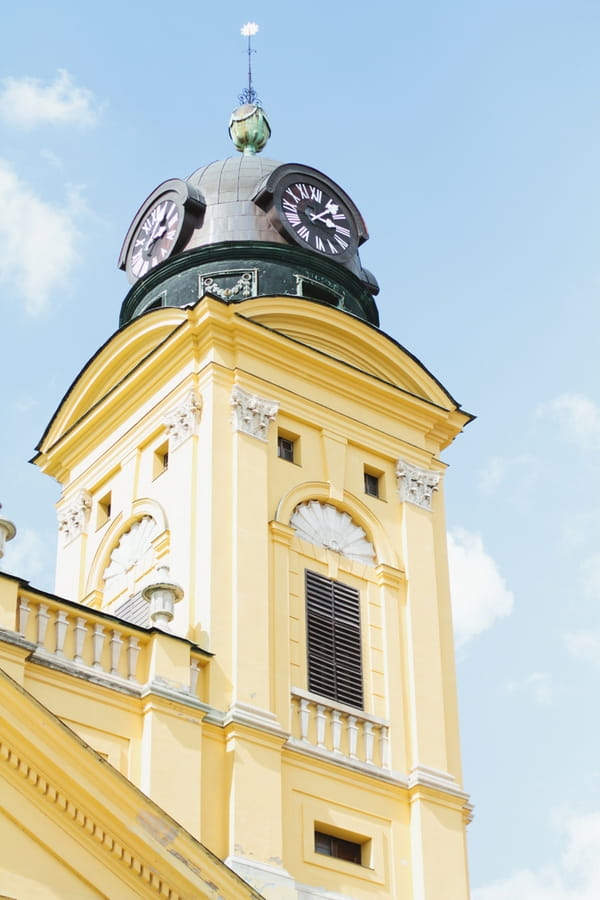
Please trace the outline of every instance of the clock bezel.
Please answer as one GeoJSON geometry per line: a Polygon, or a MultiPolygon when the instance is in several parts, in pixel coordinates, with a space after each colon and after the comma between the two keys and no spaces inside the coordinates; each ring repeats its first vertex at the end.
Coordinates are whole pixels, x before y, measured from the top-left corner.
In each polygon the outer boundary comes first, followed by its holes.
{"type": "Polygon", "coordinates": [[[126,235],[120,252],[118,264],[119,268],[125,271],[129,281],[133,284],[184,248],[196,228],[200,227],[206,204],[200,192],[183,180],[177,178],[167,180],[159,185],[143,203],[134,217],[126,235]],[[177,233],[165,259],[150,267],[144,275],[138,276],[133,272],[131,266],[135,239],[141,227],[154,208],[166,200],[174,202],[178,211],[177,233]]]}
{"type": "Polygon", "coordinates": [[[266,211],[270,222],[282,236],[299,246],[316,253],[320,256],[337,262],[346,263],[355,257],[357,250],[368,238],[368,232],[361,214],[349,196],[330,178],[314,168],[297,164],[283,164],[273,171],[259,187],[253,198],[257,205],[266,211]],[[347,249],[334,253],[322,251],[302,238],[287,219],[282,205],[285,192],[292,184],[307,183],[327,192],[345,211],[352,238],[347,249]]]}

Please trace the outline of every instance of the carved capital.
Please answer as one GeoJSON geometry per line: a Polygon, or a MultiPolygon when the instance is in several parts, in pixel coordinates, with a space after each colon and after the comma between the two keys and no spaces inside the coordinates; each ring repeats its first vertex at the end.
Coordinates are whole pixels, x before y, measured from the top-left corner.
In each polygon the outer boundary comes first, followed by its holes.
{"type": "Polygon", "coordinates": [[[408,502],[427,510],[431,510],[433,492],[438,489],[440,478],[439,474],[426,469],[422,469],[401,459],[397,461],[396,474],[398,485],[398,493],[402,502],[408,502]]]}
{"type": "Polygon", "coordinates": [[[66,543],[68,543],[81,534],[82,534],[89,518],[92,502],[91,495],[86,490],[81,490],[72,502],[58,510],[58,524],[59,532],[63,534],[66,543]]]}
{"type": "Polygon", "coordinates": [[[247,393],[236,385],[232,391],[231,403],[233,410],[233,423],[236,430],[246,433],[261,440],[266,441],[268,436],[268,430],[270,423],[275,419],[280,404],[247,393]]]}
{"type": "Polygon", "coordinates": [[[190,391],[181,401],[178,405],[167,413],[164,421],[169,439],[169,448],[174,449],[194,433],[200,420],[202,405],[202,399],[196,392],[190,391]]]}

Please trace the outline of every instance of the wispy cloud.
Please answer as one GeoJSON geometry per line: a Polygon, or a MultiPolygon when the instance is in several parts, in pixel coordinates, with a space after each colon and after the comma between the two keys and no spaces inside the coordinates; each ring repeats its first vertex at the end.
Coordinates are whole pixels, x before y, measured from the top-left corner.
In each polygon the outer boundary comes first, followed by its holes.
{"type": "Polygon", "coordinates": [[[588,397],[583,394],[575,393],[562,393],[549,402],[539,406],[537,411],[538,415],[551,419],[560,427],[560,437],[584,450],[595,450],[600,449],[600,408],[588,397]]]}
{"type": "Polygon", "coordinates": [[[594,601],[600,601],[600,553],[596,553],[588,557],[582,562],[580,570],[580,578],[584,594],[587,599],[594,601]]]}
{"type": "Polygon", "coordinates": [[[513,457],[493,456],[479,475],[479,486],[483,493],[491,494],[509,477],[519,470],[521,475],[526,474],[530,480],[535,476],[539,462],[532,455],[522,454],[513,457]]]}
{"type": "Polygon", "coordinates": [[[101,113],[101,107],[90,90],[76,85],[72,77],[66,70],[60,69],[52,82],[45,83],[39,79],[25,76],[20,78],[8,77],[1,82],[0,95],[0,118],[8,124],[27,129],[46,124],[57,125],[71,125],[90,127],[95,125],[101,113]]]}
{"type": "Polygon", "coordinates": [[[552,701],[553,697],[551,681],[548,673],[540,672],[535,672],[519,681],[514,681],[507,684],[507,690],[512,693],[521,693],[531,696],[539,705],[549,705],[552,701]]]}
{"type": "Polygon", "coordinates": [[[448,535],[448,548],[454,627],[456,643],[459,648],[475,636],[493,625],[495,621],[510,614],[513,608],[514,598],[498,569],[495,562],[485,549],[480,535],[471,533],[463,529],[453,529],[448,535]]]}
{"type": "Polygon", "coordinates": [[[524,869],[504,880],[477,889],[472,892],[472,900],[596,900],[600,895],[600,812],[593,812],[584,815],[562,818],[558,827],[563,831],[564,849],[557,861],[539,870],[524,869]]]}
{"type": "Polygon", "coordinates": [[[67,281],[77,258],[76,247],[79,234],[75,221],[82,210],[82,199],[78,192],[71,192],[62,209],[43,200],[17,175],[9,163],[0,159],[0,248],[0,281],[10,285],[15,294],[19,294],[24,298],[26,311],[32,318],[43,312],[48,305],[52,292],[67,281]]]}
{"type": "Polygon", "coordinates": [[[569,652],[578,659],[595,665],[600,666],[600,633],[596,631],[580,630],[568,633],[565,637],[565,644],[569,652]]]}

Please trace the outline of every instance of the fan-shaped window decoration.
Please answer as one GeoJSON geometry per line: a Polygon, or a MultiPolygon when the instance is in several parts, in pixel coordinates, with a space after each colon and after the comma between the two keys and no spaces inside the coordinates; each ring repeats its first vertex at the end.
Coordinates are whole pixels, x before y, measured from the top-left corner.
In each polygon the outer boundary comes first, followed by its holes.
{"type": "Polygon", "coordinates": [[[300,538],[322,547],[338,552],[347,557],[372,566],[375,561],[375,552],[373,546],[367,539],[364,529],[353,521],[350,515],[328,504],[323,504],[315,499],[298,505],[291,516],[290,523],[300,538]]]}
{"type": "Polygon", "coordinates": [[[103,575],[104,583],[104,603],[109,602],[124,591],[130,596],[135,592],[137,584],[143,575],[154,568],[155,562],[155,553],[152,544],[152,540],[156,535],[158,528],[156,521],[150,516],[145,516],[132,524],[128,531],[124,532],[110,555],[110,562],[103,575]]]}

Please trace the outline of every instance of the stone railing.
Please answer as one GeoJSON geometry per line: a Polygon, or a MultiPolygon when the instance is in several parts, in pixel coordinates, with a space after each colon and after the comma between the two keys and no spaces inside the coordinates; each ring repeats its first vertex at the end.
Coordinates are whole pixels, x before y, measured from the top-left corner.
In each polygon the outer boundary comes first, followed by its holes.
{"type": "Polygon", "coordinates": [[[175,673],[156,671],[156,658],[163,656],[152,652],[156,641],[175,641],[179,646],[179,656],[183,664],[178,673],[183,692],[203,701],[203,668],[208,661],[200,651],[173,635],[129,625],[108,614],[46,595],[25,595],[21,593],[17,600],[16,630],[25,639],[36,646],[32,659],[83,676],[107,681],[137,689],[165,677],[172,681],[175,673]]]}
{"type": "Polygon", "coordinates": [[[294,743],[311,747],[327,755],[331,754],[334,758],[343,759],[389,770],[389,726],[386,721],[362,711],[310,693],[298,688],[291,688],[292,708],[292,738],[294,743]]]}

